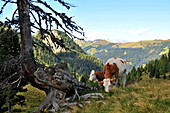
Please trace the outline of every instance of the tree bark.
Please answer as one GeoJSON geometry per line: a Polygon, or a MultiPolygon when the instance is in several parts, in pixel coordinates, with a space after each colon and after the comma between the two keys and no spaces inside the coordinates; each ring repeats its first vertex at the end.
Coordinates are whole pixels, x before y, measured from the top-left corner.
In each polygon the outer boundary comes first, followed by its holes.
{"type": "Polygon", "coordinates": [[[23,70],[25,79],[33,85],[33,86],[45,91],[47,91],[47,89],[40,85],[35,82],[33,73],[35,72],[38,66],[36,62],[35,61],[33,51],[33,41],[31,33],[31,25],[30,18],[29,5],[26,3],[30,1],[31,0],[17,0],[17,4],[19,15],[20,34],[21,36],[21,52],[20,56],[21,55],[23,70]]]}
{"type": "Polygon", "coordinates": [[[33,43],[31,33],[31,26],[29,12],[29,7],[26,2],[26,0],[17,0],[18,9],[19,13],[19,22],[20,26],[21,42],[21,54],[24,60],[25,59],[31,59],[30,61],[34,62],[33,48],[32,43],[33,43]]]}

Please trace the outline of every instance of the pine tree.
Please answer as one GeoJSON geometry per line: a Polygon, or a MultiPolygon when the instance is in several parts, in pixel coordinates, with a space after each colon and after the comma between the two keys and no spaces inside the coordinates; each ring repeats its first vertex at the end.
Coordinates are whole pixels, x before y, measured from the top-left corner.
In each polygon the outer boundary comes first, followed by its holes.
{"type": "MultiPolygon", "coordinates": [[[[18,35],[14,35],[17,33],[15,33],[16,31],[10,29],[10,31],[7,27],[3,26],[1,27],[0,28],[0,34],[3,34],[1,35],[0,36],[0,63],[1,63],[10,59],[18,56],[20,51],[19,39],[18,35]],[[9,31],[7,34],[6,31],[9,30],[9,31]]],[[[19,91],[17,90],[22,90],[22,87],[27,84],[25,83],[27,82],[21,81],[20,86],[19,88],[16,88],[16,86],[8,86],[7,91],[2,91],[4,90],[0,89],[0,111],[3,112],[7,111],[11,112],[11,107],[20,102],[25,100],[25,98],[24,97],[18,98],[19,97],[15,94],[19,91]]],[[[4,75],[2,71],[4,67],[3,66],[1,67],[0,65],[0,82],[1,82],[6,78],[10,76],[15,72],[15,68],[11,69],[12,70],[7,70],[5,74],[4,75]]]]}
{"type": "Polygon", "coordinates": [[[167,78],[165,74],[164,73],[163,77],[165,80],[167,78]]]}
{"type": "Polygon", "coordinates": [[[126,76],[126,84],[129,84],[131,82],[130,79],[130,71],[126,76]]]}
{"type": "Polygon", "coordinates": [[[130,75],[130,81],[133,82],[136,80],[136,75],[137,71],[136,73],[136,69],[137,68],[133,67],[130,75]]]}
{"type": "Polygon", "coordinates": [[[141,80],[142,72],[140,68],[141,67],[138,67],[136,76],[136,80],[139,81],[141,80]]]}
{"type": "Polygon", "coordinates": [[[151,64],[150,66],[150,73],[149,77],[152,78],[154,77],[154,70],[151,64]]]}
{"type": "Polygon", "coordinates": [[[167,71],[168,72],[170,72],[170,62],[168,62],[167,71]]]}
{"type": "Polygon", "coordinates": [[[170,50],[169,48],[168,57],[168,62],[170,62],[170,50]]]}
{"type": "Polygon", "coordinates": [[[155,73],[155,78],[160,78],[160,73],[158,68],[156,68],[155,73]]]}

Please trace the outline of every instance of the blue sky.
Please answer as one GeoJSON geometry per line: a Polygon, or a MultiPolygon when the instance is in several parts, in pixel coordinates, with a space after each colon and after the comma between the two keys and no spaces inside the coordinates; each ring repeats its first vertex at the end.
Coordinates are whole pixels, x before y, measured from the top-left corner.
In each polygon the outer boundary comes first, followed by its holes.
{"type": "MultiPolygon", "coordinates": [[[[75,16],[73,19],[77,24],[84,28],[85,34],[87,38],[85,39],[87,40],[104,39],[110,40],[108,41],[116,42],[120,40],[126,40],[134,42],[135,41],[145,40],[164,39],[170,39],[170,0],[67,0],[67,3],[68,2],[77,6],[78,7],[71,8],[68,12],[63,6],[59,5],[51,0],[47,0],[47,2],[50,2],[52,6],[53,7],[60,12],[65,12],[70,16],[75,16]]],[[[13,10],[13,7],[9,5],[7,9],[4,10],[13,10]]],[[[9,14],[4,12],[0,19],[9,14]]],[[[1,6],[2,2],[0,2],[1,6]]]]}

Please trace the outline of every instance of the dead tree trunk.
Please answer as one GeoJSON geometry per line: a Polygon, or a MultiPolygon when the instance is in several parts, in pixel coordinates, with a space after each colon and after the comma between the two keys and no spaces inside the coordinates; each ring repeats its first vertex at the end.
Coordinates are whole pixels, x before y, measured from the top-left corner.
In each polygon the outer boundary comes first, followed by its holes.
{"type": "Polygon", "coordinates": [[[34,86],[45,91],[48,90],[38,84],[34,81],[34,76],[33,74],[36,70],[38,66],[35,61],[34,59],[33,48],[33,42],[31,34],[31,25],[29,13],[29,5],[27,3],[28,0],[17,0],[17,3],[19,15],[20,35],[21,33],[21,57],[19,58],[23,59],[21,61],[23,69],[25,79],[28,81],[34,86]]]}
{"type": "Polygon", "coordinates": [[[21,41],[21,51],[22,57],[28,59],[26,58],[30,58],[33,63],[33,57],[34,59],[33,52],[32,44],[33,40],[32,42],[31,31],[31,26],[29,14],[29,7],[26,2],[25,0],[18,0],[18,4],[19,18],[20,27],[21,41]]]}
{"type": "Polygon", "coordinates": [[[56,111],[60,108],[67,105],[73,105],[71,104],[66,104],[69,103],[77,97],[80,99],[79,93],[82,91],[89,90],[97,90],[94,88],[86,86],[84,83],[79,82],[74,78],[72,76],[66,64],[60,64],[55,66],[47,67],[40,65],[39,64],[35,62],[34,58],[33,49],[32,42],[33,44],[31,33],[31,27],[29,12],[29,7],[28,2],[31,2],[28,0],[17,0],[17,3],[19,15],[19,20],[21,39],[21,63],[24,75],[24,78],[28,81],[34,86],[45,91],[47,94],[47,96],[43,103],[33,112],[39,112],[42,108],[46,107],[48,108],[52,106],[52,111],[56,111]]]}

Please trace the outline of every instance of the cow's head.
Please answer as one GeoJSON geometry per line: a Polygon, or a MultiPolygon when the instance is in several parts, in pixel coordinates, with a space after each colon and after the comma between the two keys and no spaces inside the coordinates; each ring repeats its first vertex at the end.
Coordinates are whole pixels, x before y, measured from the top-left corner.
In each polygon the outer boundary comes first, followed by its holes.
{"type": "Polygon", "coordinates": [[[90,74],[89,81],[95,81],[96,80],[97,82],[96,74],[95,76],[95,71],[93,69],[90,74]]]}
{"type": "Polygon", "coordinates": [[[104,89],[106,92],[110,92],[109,91],[111,87],[112,86],[111,81],[108,77],[107,79],[104,79],[103,82],[104,89]]]}
{"type": "Polygon", "coordinates": [[[104,86],[106,92],[110,92],[109,91],[112,85],[112,82],[116,80],[116,78],[111,79],[107,78],[107,79],[102,80],[104,81],[99,81],[98,84],[100,84],[104,86]]]}
{"type": "Polygon", "coordinates": [[[119,72],[119,70],[116,64],[116,63],[111,64],[107,63],[104,67],[104,69],[105,79],[110,78],[114,75],[116,75],[117,76],[119,72]]]}

